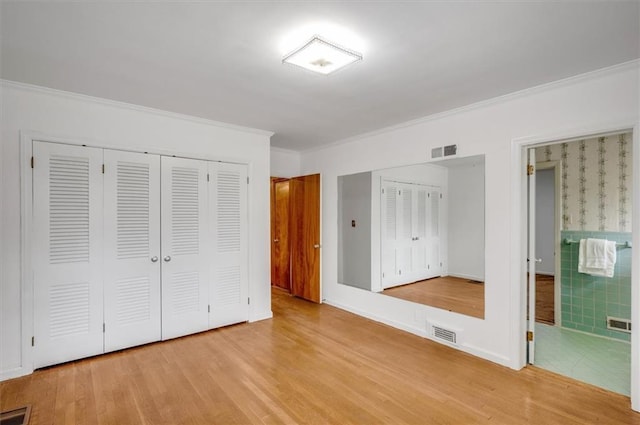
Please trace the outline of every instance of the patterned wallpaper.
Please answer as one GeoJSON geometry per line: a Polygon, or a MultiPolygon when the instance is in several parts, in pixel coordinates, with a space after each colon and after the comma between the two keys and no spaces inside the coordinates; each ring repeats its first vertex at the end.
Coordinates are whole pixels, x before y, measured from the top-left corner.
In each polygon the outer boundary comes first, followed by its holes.
{"type": "Polygon", "coordinates": [[[562,143],[536,148],[536,162],[562,160],[562,210],[563,230],[611,231],[616,232],[631,232],[631,163],[632,133],[587,139],[566,143],[562,143]]]}

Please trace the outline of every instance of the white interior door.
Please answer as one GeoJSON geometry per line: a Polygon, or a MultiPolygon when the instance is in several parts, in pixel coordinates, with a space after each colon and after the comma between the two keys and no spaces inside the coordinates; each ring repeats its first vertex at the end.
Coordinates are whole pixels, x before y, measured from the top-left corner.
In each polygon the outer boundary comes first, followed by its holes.
{"type": "Polygon", "coordinates": [[[34,367],[36,368],[103,353],[103,235],[102,231],[103,209],[102,149],[41,142],[33,142],[34,163],[33,178],[33,211],[34,319],[34,367]]]}
{"type": "Polygon", "coordinates": [[[105,169],[104,174],[104,239],[105,243],[104,258],[104,297],[105,351],[111,351],[159,340],[161,336],[160,257],[160,156],[154,155],[108,150],[104,150],[105,169]]]}
{"type": "Polygon", "coordinates": [[[248,240],[247,225],[248,221],[247,208],[247,165],[209,162],[209,171],[211,179],[209,186],[209,213],[212,249],[211,248],[210,289],[209,293],[210,303],[209,327],[212,328],[247,321],[249,312],[248,297],[248,240]]]}
{"type": "Polygon", "coordinates": [[[162,239],[161,243],[162,279],[162,339],[168,339],[208,329],[208,299],[209,271],[207,247],[209,242],[207,237],[209,233],[207,215],[207,170],[208,166],[206,161],[169,157],[161,157],[161,225],[162,239]]]}
{"type": "Polygon", "coordinates": [[[535,154],[535,149],[531,148],[528,152],[528,190],[529,194],[528,199],[528,318],[527,329],[528,351],[528,363],[534,364],[535,354],[535,320],[536,314],[535,310],[536,300],[536,246],[535,242],[536,238],[536,231],[535,227],[536,221],[535,211],[536,205],[536,181],[534,164],[536,163],[535,154]]]}

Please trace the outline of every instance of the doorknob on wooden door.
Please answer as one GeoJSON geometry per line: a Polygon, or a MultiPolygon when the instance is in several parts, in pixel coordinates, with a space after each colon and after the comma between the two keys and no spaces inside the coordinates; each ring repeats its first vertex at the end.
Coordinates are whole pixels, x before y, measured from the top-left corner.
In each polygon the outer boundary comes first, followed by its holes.
{"type": "Polygon", "coordinates": [[[321,245],[319,244],[314,244],[314,248],[317,249],[321,248],[321,245]]]}
{"type": "Polygon", "coordinates": [[[279,242],[279,239],[274,239],[273,242],[275,243],[279,242]]]}

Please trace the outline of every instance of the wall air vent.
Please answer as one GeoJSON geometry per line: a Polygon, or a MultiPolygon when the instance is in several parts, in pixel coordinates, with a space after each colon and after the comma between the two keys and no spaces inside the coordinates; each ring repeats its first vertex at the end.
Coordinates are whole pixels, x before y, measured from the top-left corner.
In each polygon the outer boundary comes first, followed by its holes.
{"type": "Polygon", "coordinates": [[[457,155],[457,147],[456,143],[451,145],[448,145],[440,147],[432,148],[431,151],[431,159],[438,159],[455,156],[457,155]]]}
{"type": "Polygon", "coordinates": [[[456,332],[452,330],[444,328],[438,325],[428,325],[430,330],[430,335],[434,338],[445,342],[451,344],[458,345],[458,336],[456,332]]]}
{"type": "Polygon", "coordinates": [[[631,331],[631,321],[628,319],[624,319],[608,316],[607,317],[607,327],[608,329],[620,331],[630,333],[631,331]]]}

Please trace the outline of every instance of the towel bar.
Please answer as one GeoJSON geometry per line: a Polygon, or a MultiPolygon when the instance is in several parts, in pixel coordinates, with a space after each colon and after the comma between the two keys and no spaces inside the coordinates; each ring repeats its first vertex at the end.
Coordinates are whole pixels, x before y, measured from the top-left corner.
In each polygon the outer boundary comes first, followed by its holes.
{"type": "MultiPolygon", "coordinates": [[[[616,243],[616,247],[625,248],[631,248],[633,244],[629,241],[624,241],[626,242],[620,242],[616,243]]],[[[568,238],[564,238],[562,242],[562,243],[566,245],[579,243],[579,240],[575,240],[568,238]]]]}

